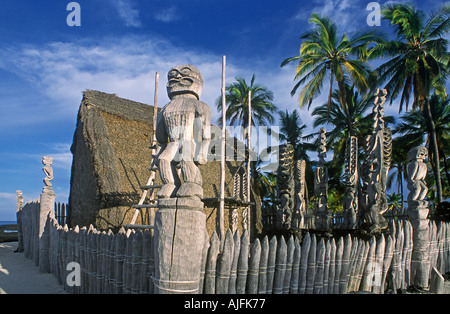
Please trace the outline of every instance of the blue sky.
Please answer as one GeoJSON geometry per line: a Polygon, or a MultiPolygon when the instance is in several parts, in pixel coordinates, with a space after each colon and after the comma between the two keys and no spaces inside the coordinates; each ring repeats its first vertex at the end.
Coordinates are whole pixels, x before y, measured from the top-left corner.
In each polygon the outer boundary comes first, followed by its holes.
{"type": "MultiPolygon", "coordinates": [[[[221,57],[227,55],[227,83],[231,83],[237,76],[250,80],[252,73],[256,74],[256,81],[274,92],[276,105],[281,109],[298,110],[297,98],[290,96],[296,66],[279,67],[283,59],[297,55],[300,43],[299,36],[310,28],[307,20],[312,11],[328,15],[337,22],[340,31],[351,32],[369,27],[366,22],[368,1],[358,0],[295,1],[291,0],[170,0],[78,0],[81,10],[81,26],[67,26],[66,19],[69,13],[65,8],[70,1],[54,0],[0,0],[0,220],[15,220],[15,190],[22,189],[25,202],[38,198],[43,186],[42,156],[51,155],[54,159],[53,166],[55,178],[53,184],[58,201],[68,201],[71,159],[70,147],[76,124],[76,117],[83,91],[87,89],[99,90],[137,101],[152,104],[153,100],[155,72],[160,72],[160,106],[168,102],[164,86],[167,71],[174,65],[188,63],[196,65],[201,71],[205,81],[202,100],[211,106],[214,121],[219,117],[213,106],[221,89],[221,57]]],[[[418,2],[418,7],[428,12],[443,2],[435,0],[418,2]]],[[[301,109],[302,122],[311,125],[310,113],[305,109],[301,109]]],[[[327,95],[323,95],[312,104],[324,104],[327,95]]],[[[386,114],[396,113],[395,101],[392,107],[387,108],[386,114]]],[[[381,29],[386,27],[386,22],[382,21],[381,29]]]]}

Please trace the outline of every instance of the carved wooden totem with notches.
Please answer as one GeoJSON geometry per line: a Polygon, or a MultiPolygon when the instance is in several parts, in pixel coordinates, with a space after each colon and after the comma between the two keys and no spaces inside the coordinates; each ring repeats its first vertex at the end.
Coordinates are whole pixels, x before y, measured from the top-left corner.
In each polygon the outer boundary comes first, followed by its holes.
{"type": "Polygon", "coordinates": [[[388,92],[384,89],[378,89],[374,103],[373,114],[374,112],[372,134],[366,137],[365,149],[366,157],[362,168],[363,174],[363,188],[362,207],[364,211],[362,227],[371,234],[377,234],[388,227],[386,219],[382,216],[388,208],[386,193],[386,185],[388,172],[390,167],[392,150],[392,136],[389,128],[385,128],[383,119],[384,113],[384,103],[388,92]]]}

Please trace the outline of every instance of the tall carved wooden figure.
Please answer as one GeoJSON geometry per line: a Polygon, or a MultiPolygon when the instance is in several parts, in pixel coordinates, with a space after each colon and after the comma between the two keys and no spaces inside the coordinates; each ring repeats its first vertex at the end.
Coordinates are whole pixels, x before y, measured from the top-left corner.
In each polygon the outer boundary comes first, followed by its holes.
{"type": "Polygon", "coordinates": [[[412,254],[412,277],[414,285],[424,288],[428,286],[428,281],[430,266],[430,260],[428,247],[429,245],[429,231],[428,208],[427,203],[424,199],[428,191],[428,189],[425,183],[425,179],[427,172],[427,165],[423,162],[427,158],[428,150],[424,147],[415,147],[408,152],[407,176],[408,176],[407,186],[410,192],[408,196],[408,213],[411,224],[413,228],[413,242],[414,244],[412,254]]]}
{"type": "Polygon", "coordinates": [[[279,165],[277,173],[278,206],[277,207],[277,227],[281,229],[290,229],[291,227],[294,204],[294,195],[295,189],[293,165],[294,150],[292,144],[287,144],[280,146],[279,165]]]}
{"type": "Polygon", "coordinates": [[[163,294],[180,293],[199,293],[199,287],[202,253],[204,245],[206,230],[206,215],[202,212],[203,206],[203,199],[202,177],[197,165],[206,163],[208,148],[211,137],[210,124],[210,107],[199,100],[202,91],[203,79],[198,69],[192,65],[185,64],[173,67],[168,74],[167,92],[171,101],[158,113],[156,128],[156,137],[161,147],[157,160],[163,186],[157,193],[159,210],[155,214],[155,261],[157,261],[154,280],[156,292],[163,294]]]}
{"type": "Polygon", "coordinates": [[[358,146],[357,137],[351,135],[347,140],[346,145],[345,168],[345,182],[344,209],[344,219],[342,228],[347,229],[355,229],[356,227],[358,207],[358,183],[359,179],[358,172],[358,146]]]}
{"type": "Polygon", "coordinates": [[[307,206],[308,195],[305,176],[306,170],[306,160],[296,160],[295,163],[294,173],[295,191],[295,197],[294,218],[293,227],[295,230],[305,228],[305,218],[307,206]]]}
{"type": "Polygon", "coordinates": [[[386,220],[382,215],[388,208],[386,193],[386,185],[388,172],[390,167],[392,150],[392,138],[390,128],[385,128],[384,121],[384,104],[388,91],[379,89],[376,94],[373,111],[373,127],[372,134],[367,136],[365,146],[366,158],[362,170],[363,187],[362,208],[364,211],[363,218],[363,228],[371,234],[379,234],[382,230],[387,228],[388,224],[386,220]]]}
{"type": "Polygon", "coordinates": [[[314,174],[314,191],[317,201],[316,200],[315,217],[315,224],[316,228],[321,229],[327,229],[330,227],[331,217],[328,207],[328,170],[325,159],[326,155],[326,128],[321,128],[319,132],[320,136],[319,149],[318,151],[319,161],[314,174]]]}

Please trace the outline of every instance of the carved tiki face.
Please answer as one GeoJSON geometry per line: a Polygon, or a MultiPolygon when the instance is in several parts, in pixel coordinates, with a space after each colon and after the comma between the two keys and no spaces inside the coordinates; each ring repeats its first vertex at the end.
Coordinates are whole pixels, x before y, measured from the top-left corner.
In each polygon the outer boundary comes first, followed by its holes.
{"type": "Polygon", "coordinates": [[[427,148],[422,146],[418,146],[411,149],[408,153],[408,158],[410,161],[415,160],[422,161],[426,159],[428,154],[428,152],[427,148]]]}
{"type": "Polygon", "coordinates": [[[168,95],[171,100],[175,95],[186,94],[193,94],[199,100],[202,91],[203,83],[203,79],[201,74],[195,66],[187,64],[175,66],[168,72],[168,82],[166,86],[168,95]]]}
{"type": "Polygon", "coordinates": [[[42,161],[43,164],[46,165],[51,165],[53,160],[54,159],[50,156],[43,156],[42,161]]]}

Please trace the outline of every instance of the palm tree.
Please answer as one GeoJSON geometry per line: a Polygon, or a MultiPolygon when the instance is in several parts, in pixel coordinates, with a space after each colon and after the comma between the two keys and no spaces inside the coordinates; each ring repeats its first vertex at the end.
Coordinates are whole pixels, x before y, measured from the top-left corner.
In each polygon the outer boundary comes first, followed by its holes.
{"type": "Polygon", "coordinates": [[[256,165],[255,187],[255,192],[261,202],[262,212],[263,214],[267,214],[271,213],[273,205],[276,201],[276,185],[277,177],[274,172],[270,172],[264,171],[260,159],[256,161],[256,165]]]}
{"type": "MultiPolygon", "coordinates": [[[[226,112],[226,120],[232,125],[238,125],[243,126],[245,135],[246,137],[249,117],[249,107],[248,94],[251,90],[251,105],[252,125],[269,125],[273,124],[275,120],[272,114],[276,111],[276,107],[273,103],[273,92],[269,90],[264,86],[259,84],[255,84],[255,75],[253,74],[249,84],[242,78],[235,78],[236,81],[226,87],[226,94],[225,98],[227,107],[226,112]]],[[[222,99],[221,97],[217,100],[216,105],[218,112],[222,113],[222,99]]],[[[222,122],[220,118],[217,122],[221,125],[222,122]]]]}
{"type": "Polygon", "coordinates": [[[416,141],[409,136],[399,137],[393,139],[392,149],[392,153],[390,169],[389,174],[387,180],[387,189],[391,189],[395,181],[397,185],[397,192],[401,199],[401,209],[403,210],[404,197],[403,190],[403,181],[407,179],[406,176],[406,168],[409,161],[407,159],[407,154],[410,149],[421,144],[416,141]]]}
{"type": "Polygon", "coordinates": [[[313,196],[314,174],[312,167],[314,163],[310,162],[310,158],[307,152],[317,150],[317,145],[313,143],[305,142],[313,136],[310,135],[302,135],[307,126],[303,124],[297,110],[295,110],[290,114],[287,109],[285,112],[279,110],[280,120],[280,140],[292,145],[294,148],[294,160],[306,160],[305,178],[309,196],[313,196]]]}
{"type": "Polygon", "coordinates": [[[394,194],[387,195],[388,207],[388,211],[394,215],[400,213],[398,212],[403,213],[403,197],[400,195],[396,193],[392,193],[394,194]]]}
{"type": "Polygon", "coordinates": [[[440,156],[442,156],[444,167],[444,169],[446,173],[447,184],[447,188],[448,190],[447,195],[450,195],[450,178],[449,167],[448,162],[449,164],[450,148],[450,134],[444,134],[443,137],[442,154],[440,151],[440,156]]]}
{"type": "MultiPolygon", "coordinates": [[[[364,143],[364,137],[371,132],[373,120],[373,113],[367,114],[367,110],[373,106],[373,102],[374,96],[370,94],[363,97],[351,86],[346,85],[345,90],[346,100],[348,111],[344,112],[339,104],[338,90],[335,90],[332,95],[332,101],[329,109],[327,103],[314,109],[312,114],[315,118],[312,126],[317,127],[323,125],[330,125],[334,128],[327,133],[328,146],[335,152],[344,152],[346,140],[350,135],[350,129],[353,129],[353,133],[358,139],[359,147],[364,143]]],[[[335,153],[333,157],[333,165],[338,165],[342,167],[344,163],[344,154],[335,153]]],[[[390,115],[383,118],[386,123],[393,123],[394,119],[390,115]]]]}
{"type": "Polygon", "coordinates": [[[307,126],[303,124],[297,110],[295,110],[291,113],[287,110],[284,112],[279,110],[280,122],[280,140],[292,145],[294,148],[294,160],[302,159],[308,161],[309,161],[309,157],[306,152],[314,147],[309,143],[302,143],[305,138],[303,132],[307,126]]]}
{"type": "MultiPolygon", "coordinates": [[[[227,107],[225,115],[227,120],[232,125],[239,125],[243,127],[244,137],[247,141],[247,156],[246,161],[251,167],[251,190],[250,192],[256,202],[256,211],[254,216],[256,217],[256,230],[262,230],[262,224],[261,217],[262,213],[261,204],[263,194],[260,183],[268,183],[263,173],[261,173],[257,156],[257,163],[250,163],[250,138],[248,138],[249,104],[249,90],[251,93],[251,118],[252,126],[259,125],[269,125],[273,124],[275,120],[272,114],[276,111],[276,107],[273,103],[273,92],[269,90],[261,84],[255,84],[255,75],[253,74],[249,84],[242,78],[235,78],[236,81],[226,87],[226,92],[225,99],[227,107]]],[[[222,113],[222,99],[220,96],[216,103],[217,110],[222,113]]],[[[221,126],[222,122],[220,118],[218,122],[221,126]]]]}
{"type": "MultiPolygon", "coordinates": [[[[431,140],[431,131],[429,127],[428,117],[421,111],[414,111],[412,112],[408,112],[401,116],[401,122],[397,124],[392,133],[402,135],[398,138],[403,142],[400,146],[411,148],[426,143],[427,146],[430,146],[431,140]]],[[[448,146],[448,134],[450,134],[450,98],[443,100],[438,95],[432,95],[429,101],[431,115],[435,126],[438,150],[439,154],[443,159],[444,168],[448,183],[450,178],[446,159],[447,155],[446,150],[448,146]]],[[[430,150],[430,160],[435,161],[434,150],[430,150]]],[[[432,169],[435,169],[434,161],[432,169]]]]}
{"type": "Polygon", "coordinates": [[[391,59],[378,67],[377,71],[380,76],[381,82],[387,81],[385,88],[389,91],[391,102],[400,95],[399,111],[406,105],[407,111],[411,93],[413,97],[412,109],[418,108],[427,116],[429,125],[431,149],[433,151],[434,171],[438,196],[438,202],[442,202],[442,188],[439,170],[439,156],[437,143],[436,128],[433,122],[429,99],[429,94],[433,92],[444,98],[446,97],[445,81],[447,77],[450,58],[447,48],[448,41],[442,37],[450,28],[450,6],[444,6],[436,14],[428,16],[422,11],[417,9],[411,4],[386,4],[382,11],[383,18],[389,21],[394,28],[397,36],[396,40],[380,43],[373,48],[369,53],[370,58],[387,57],[391,59]]]}
{"type": "MultiPolygon", "coordinates": [[[[370,89],[372,80],[376,77],[365,61],[367,54],[367,49],[370,42],[383,42],[383,38],[378,31],[371,31],[363,33],[357,33],[350,37],[345,33],[338,39],[337,25],[327,17],[320,17],[316,12],[310,15],[309,23],[315,24],[313,30],[306,32],[299,38],[303,40],[300,47],[300,55],[287,59],[282,62],[281,67],[289,63],[298,61],[298,65],[296,71],[295,80],[298,80],[291,92],[291,96],[295,94],[300,86],[305,85],[299,95],[300,108],[307,104],[309,108],[314,98],[321,94],[322,88],[326,80],[329,80],[328,106],[331,106],[332,93],[335,81],[337,83],[339,103],[344,112],[348,114],[348,109],[345,100],[345,83],[351,81],[360,91],[364,92],[370,89]]],[[[350,126],[350,134],[353,135],[354,131],[350,126]]]]}

